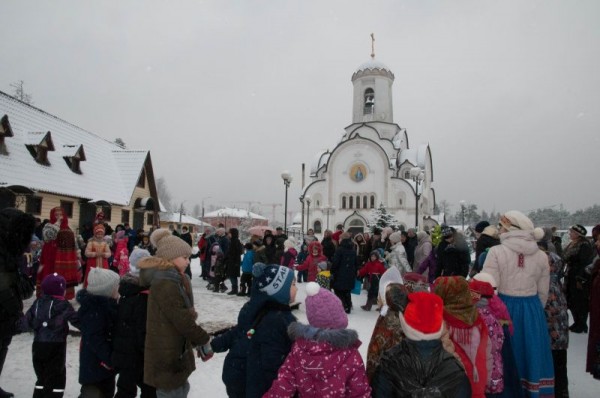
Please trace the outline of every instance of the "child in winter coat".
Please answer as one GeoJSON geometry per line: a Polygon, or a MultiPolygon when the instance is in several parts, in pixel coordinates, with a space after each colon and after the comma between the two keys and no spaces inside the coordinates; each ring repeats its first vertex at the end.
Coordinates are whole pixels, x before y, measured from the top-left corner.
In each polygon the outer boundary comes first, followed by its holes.
{"type": "Polygon", "coordinates": [[[297,251],[294,247],[294,240],[288,239],[283,242],[284,250],[282,257],[281,255],[281,260],[280,264],[289,268],[293,268],[295,265],[297,255],[297,251]]]}
{"type": "Polygon", "coordinates": [[[283,397],[371,397],[371,390],[365,372],[364,364],[358,350],[361,344],[356,331],[348,329],[348,318],[340,299],[328,290],[321,288],[317,283],[307,283],[306,313],[309,325],[296,322],[290,325],[288,332],[294,343],[290,352],[280,369],[277,377],[265,397],[270,398],[283,397]]]}
{"type": "Polygon", "coordinates": [[[327,262],[327,258],[322,253],[322,246],[318,241],[314,241],[309,244],[308,249],[309,254],[301,265],[297,266],[296,269],[298,271],[308,271],[308,282],[315,282],[318,271],[318,263],[323,261],[327,262]]]}
{"type": "Polygon", "coordinates": [[[120,276],[124,275],[130,271],[129,259],[128,242],[128,238],[125,234],[126,231],[122,230],[116,233],[115,244],[116,246],[112,265],[113,269],[117,270],[120,276]]]}
{"type": "MultiPolygon", "coordinates": [[[[301,247],[296,259],[296,264],[301,264],[305,261],[309,254],[308,251],[308,246],[306,243],[302,243],[301,247]]],[[[298,271],[297,274],[297,281],[298,283],[307,282],[308,280],[308,272],[309,271],[306,270],[302,271],[298,271]]]]}
{"type": "MultiPolygon", "coordinates": [[[[146,398],[157,397],[155,388],[144,383],[144,349],[146,333],[147,309],[149,287],[140,282],[139,276],[135,274],[125,274],[121,279],[119,286],[119,295],[118,312],[113,343],[113,364],[119,376],[117,382],[117,392],[114,398],[127,398],[136,396],[138,386],[140,389],[141,397],[146,398]]],[[[151,255],[148,251],[136,248],[132,253],[131,259],[137,262],[131,261],[132,267],[137,267],[138,261],[151,255]]]]}
{"type": "Polygon", "coordinates": [[[327,262],[323,261],[318,263],[319,272],[318,273],[316,279],[316,283],[320,286],[328,290],[332,290],[330,289],[331,279],[331,272],[329,269],[329,265],[327,262]]]}
{"type": "Polygon", "coordinates": [[[252,243],[247,243],[244,245],[245,253],[242,260],[241,267],[242,274],[240,280],[240,290],[237,295],[240,296],[250,296],[251,292],[252,282],[252,269],[254,262],[254,251],[252,243]]]}
{"type": "Polygon", "coordinates": [[[32,348],[33,364],[37,379],[34,390],[33,397],[63,397],[66,383],[66,343],[69,327],[69,321],[74,327],[79,327],[79,321],[77,313],[69,302],[64,298],[66,286],[65,278],[55,273],[45,277],[41,284],[42,296],[35,300],[25,316],[27,329],[32,329],[34,333],[34,339],[32,348]]]}
{"type": "Polygon", "coordinates": [[[477,308],[478,312],[488,329],[488,334],[490,338],[490,343],[492,359],[491,369],[488,369],[489,379],[485,390],[486,394],[497,394],[503,392],[504,388],[503,370],[502,349],[504,341],[504,335],[502,327],[490,309],[488,300],[493,297],[494,293],[493,287],[490,283],[476,280],[470,280],[469,285],[474,304],[477,308]]]}
{"type": "Polygon", "coordinates": [[[277,372],[291,348],[292,342],[287,332],[290,324],[297,320],[291,313],[289,303],[295,301],[296,290],[293,271],[286,267],[256,263],[253,269],[254,282],[250,301],[241,309],[236,327],[217,337],[211,343],[212,350],[219,352],[229,351],[225,360],[222,377],[229,397],[250,398],[260,398],[268,391],[272,383],[277,377],[277,372]]]}
{"type": "Polygon", "coordinates": [[[396,397],[440,397],[467,398],[471,397],[471,390],[469,380],[457,359],[443,348],[441,337],[443,329],[443,314],[444,308],[442,300],[435,294],[424,292],[409,293],[408,300],[404,313],[400,312],[399,317],[402,329],[406,337],[397,345],[384,354],[373,378],[373,397],[379,398],[396,397]]]}
{"type": "Polygon", "coordinates": [[[87,287],[87,278],[89,271],[93,268],[99,268],[108,269],[109,267],[108,259],[112,256],[112,253],[109,245],[105,240],[105,228],[103,224],[96,224],[93,229],[93,237],[88,242],[85,250],[86,264],[86,270],[84,280],[84,288],[87,287]]]}
{"type": "Polygon", "coordinates": [[[194,306],[191,282],[185,272],[188,265],[192,249],[186,242],[174,235],[167,229],[158,229],[151,236],[151,244],[158,249],[155,256],[142,259],[138,264],[141,279],[146,281],[146,274],[153,273],[148,301],[144,358],[144,383],[157,388],[157,397],[187,397],[190,387],[187,378],[195,370],[194,347],[198,349],[198,354],[208,358],[211,354],[209,342],[210,338],[201,326],[196,324],[197,315],[194,306]]]}
{"type": "Polygon", "coordinates": [[[358,277],[361,278],[367,277],[369,280],[369,287],[366,305],[360,307],[366,311],[370,311],[371,307],[377,302],[377,297],[379,290],[379,284],[381,276],[386,272],[386,270],[383,264],[380,260],[379,252],[375,250],[371,252],[369,261],[358,271],[358,277]]]}
{"type": "Polygon", "coordinates": [[[91,396],[107,398],[114,396],[115,382],[115,374],[112,359],[112,351],[113,329],[116,321],[119,275],[113,271],[101,268],[92,268],[88,274],[88,287],[77,292],[77,301],[81,304],[78,312],[81,334],[79,374],[79,382],[81,386],[81,397],[91,396]]]}
{"type": "Polygon", "coordinates": [[[228,289],[225,286],[224,282],[226,275],[226,270],[224,260],[224,255],[219,244],[214,242],[210,249],[210,270],[211,284],[209,284],[209,290],[213,290],[215,292],[224,292],[228,289]]]}

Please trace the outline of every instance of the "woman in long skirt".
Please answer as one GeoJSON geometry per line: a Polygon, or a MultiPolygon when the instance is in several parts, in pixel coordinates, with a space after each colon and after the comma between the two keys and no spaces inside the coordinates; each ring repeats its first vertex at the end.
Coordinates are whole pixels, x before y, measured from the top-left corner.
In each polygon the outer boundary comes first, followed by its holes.
{"type": "Polygon", "coordinates": [[[501,217],[499,226],[501,244],[490,249],[483,267],[483,271],[492,275],[498,284],[499,297],[505,302],[513,322],[514,330],[512,345],[524,392],[526,397],[554,397],[554,371],[550,340],[544,310],[549,290],[549,262],[546,254],[538,248],[537,241],[543,237],[543,230],[535,228],[531,220],[519,211],[509,211],[501,217]]]}

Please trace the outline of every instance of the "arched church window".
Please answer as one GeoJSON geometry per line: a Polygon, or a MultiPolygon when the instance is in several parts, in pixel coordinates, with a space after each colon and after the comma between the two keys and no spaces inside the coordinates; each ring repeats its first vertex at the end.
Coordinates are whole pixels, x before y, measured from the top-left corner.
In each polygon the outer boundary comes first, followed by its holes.
{"type": "Polygon", "coordinates": [[[353,201],[354,197],[353,196],[349,196],[349,209],[352,209],[353,207],[353,201]]]}
{"type": "Polygon", "coordinates": [[[316,207],[320,207],[320,202],[318,199],[316,202],[316,207]]]}
{"type": "Polygon", "coordinates": [[[342,199],[342,209],[346,209],[347,204],[346,200],[346,196],[343,196],[342,199]]]}
{"type": "Polygon", "coordinates": [[[375,196],[373,195],[371,195],[370,200],[370,208],[375,208],[375,196]]]}
{"type": "Polygon", "coordinates": [[[356,208],[359,209],[360,209],[360,196],[357,195],[356,198],[356,208]]]}
{"type": "Polygon", "coordinates": [[[363,208],[366,209],[368,208],[368,198],[365,194],[365,196],[363,196],[363,208]]]}
{"type": "Polygon", "coordinates": [[[373,114],[374,112],[375,100],[374,96],[374,92],[372,88],[369,88],[365,90],[364,97],[364,114],[373,114]]]}
{"type": "Polygon", "coordinates": [[[317,220],[314,222],[313,228],[315,233],[321,233],[322,231],[322,225],[321,221],[317,220]]]}
{"type": "Polygon", "coordinates": [[[401,197],[399,200],[399,207],[402,208],[403,206],[403,200],[401,197]]]}

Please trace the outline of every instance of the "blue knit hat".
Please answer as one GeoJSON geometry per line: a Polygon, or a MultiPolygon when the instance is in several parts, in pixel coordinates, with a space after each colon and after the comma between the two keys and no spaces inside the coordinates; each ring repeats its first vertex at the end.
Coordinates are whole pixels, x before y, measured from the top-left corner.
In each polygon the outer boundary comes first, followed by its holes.
{"type": "Polygon", "coordinates": [[[290,304],[290,290],[294,278],[294,274],[292,270],[286,267],[275,265],[266,265],[262,263],[255,263],[253,269],[254,282],[259,290],[267,295],[271,299],[282,304],[290,304]]]}

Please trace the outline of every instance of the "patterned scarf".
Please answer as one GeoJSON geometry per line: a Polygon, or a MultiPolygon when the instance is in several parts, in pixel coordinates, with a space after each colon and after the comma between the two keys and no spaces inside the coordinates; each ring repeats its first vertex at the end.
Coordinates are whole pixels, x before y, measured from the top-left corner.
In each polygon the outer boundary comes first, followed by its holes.
{"type": "Polygon", "coordinates": [[[440,277],[435,280],[434,285],[434,293],[441,297],[444,303],[444,319],[451,325],[455,327],[471,327],[477,319],[478,313],[476,308],[473,304],[468,283],[464,277],[460,276],[453,276],[449,277],[440,277]]]}

